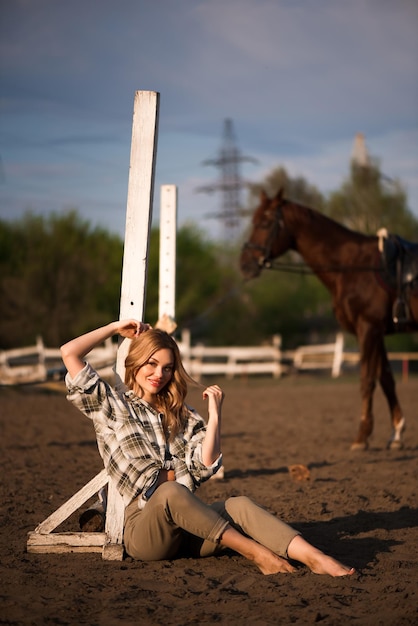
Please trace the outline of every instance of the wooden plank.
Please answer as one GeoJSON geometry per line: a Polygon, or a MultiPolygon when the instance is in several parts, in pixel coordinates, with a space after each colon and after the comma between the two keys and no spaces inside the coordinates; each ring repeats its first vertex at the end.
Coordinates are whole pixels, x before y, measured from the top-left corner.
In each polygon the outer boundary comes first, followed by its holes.
{"type": "Polygon", "coordinates": [[[106,470],[104,469],[91,480],[65,503],[40,524],[35,528],[35,533],[40,533],[44,534],[52,531],[91,497],[101,489],[108,481],[108,476],[106,470]]]}
{"type": "Polygon", "coordinates": [[[45,534],[34,531],[29,533],[28,534],[28,542],[31,546],[35,545],[39,546],[56,545],[83,546],[96,546],[103,548],[106,536],[104,532],[99,532],[95,533],[91,532],[81,532],[49,533],[45,534]]]}
{"type": "Polygon", "coordinates": [[[106,539],[105,533],[89,533],[85,532],[75,533],[56,533],[42,534],[38,532],[29,532],[27,542],[27,551],[30,553],[55,553],[78,552],[96,552],[101,553],[106,539]]]}
{"type": "Polygon", "coordinates": [[[31,553],[42,554],[50,554],[79,553],[103,553],[103,546],[82,546],[60,545],[46,545],[44,546],[34,546],[28,547],[27,551],[31,553]]]}
{"type": "Polygon", "coordinates": [[[56,546],[32,546],[28,548],[28,552],[35,554],[64,554],[85,553],[98,552],[96,553],[104,552],[102,546],[73,546],[60,545],[56,546]]]}

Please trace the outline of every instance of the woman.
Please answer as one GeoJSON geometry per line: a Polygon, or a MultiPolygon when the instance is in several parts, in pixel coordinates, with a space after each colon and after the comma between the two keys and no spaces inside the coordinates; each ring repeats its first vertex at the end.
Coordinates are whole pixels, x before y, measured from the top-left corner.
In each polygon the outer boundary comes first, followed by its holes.
{"type": "Polygon", "coordinates": [[[254,562],[264,575],[295,571],[289,560],[304,563],[315,573],[341,576],[353,574],[355,570],[340,563],[311,545],[296,531],[245,497],[234,497],[208,506],[193,493],[201,483],[211,477],[221,467],[221,412],[224,394],[216,384],[204,389],[203,398],[208,400],[208,423],[185,404],[188,383],[194,382],[183,368],[178,347],[171,336],[140,321],[130,319],[111,323],[79,337],[62,346],[61,353],[67,371],[68,399],[93,421],[100,453],[110,477],[114,480],[125,504],[124,546],[128,554],[135,559],[148,560],[172,559],[178,556],[209,556],[231,549],[254,562]],[[127,391],[118,391],[103,380],[84,359],[93,348],[115,334],[132,340],[125,364],[125,380],[127,391]]]}

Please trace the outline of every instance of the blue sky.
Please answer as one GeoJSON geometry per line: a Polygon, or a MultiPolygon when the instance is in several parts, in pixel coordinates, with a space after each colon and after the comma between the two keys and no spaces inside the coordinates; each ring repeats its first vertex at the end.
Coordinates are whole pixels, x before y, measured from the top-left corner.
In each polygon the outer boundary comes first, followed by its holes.
{"type": "Polygon", "coordinates": [[[157,222],[161,183],[178,185],[178,224],[192,221],[216,238],[221,232],[219,223],[206,216],[220,209],[221,196],[196,193],[198,187],[218,183],[220,171],[201,162],[216,158],[221,147],[224,119],[232,118],[240,154],[257,159],[258,164],[242,163],[241,176],[258,183],[275,167],[284,166],[292,176],[302,176],[325,193],[337,189],[348,175],[355,133],[364,133],[369,154],[379,159],[384,174],[400,179],[407,190],[410,208],[418,217],[418,5],[417,0],[189,0],[0,0],[1,117],[0,136],[0,219],[17,219],[27,210],[45,214],[76,208],[85,219],[124,236],[134,92],[138,90],[160,91],[159,131],[153,220],[157,222]]]}

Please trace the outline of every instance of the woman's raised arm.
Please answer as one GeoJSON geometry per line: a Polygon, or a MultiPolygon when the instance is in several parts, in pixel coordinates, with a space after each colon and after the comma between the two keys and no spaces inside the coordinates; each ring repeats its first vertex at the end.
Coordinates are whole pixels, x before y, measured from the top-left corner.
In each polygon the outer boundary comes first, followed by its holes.
{"type": "Polygon", "coordinates": [[[133,338],[150,328],[150,325],[134,319],[115,321],[92,331],[86,333],[72,340],[61,346],[61,354],[65,367],[73,379],[85,365],[84,358],[91,350],[102,343],[110,337],[117,334],[126,338],[133,338]]]}

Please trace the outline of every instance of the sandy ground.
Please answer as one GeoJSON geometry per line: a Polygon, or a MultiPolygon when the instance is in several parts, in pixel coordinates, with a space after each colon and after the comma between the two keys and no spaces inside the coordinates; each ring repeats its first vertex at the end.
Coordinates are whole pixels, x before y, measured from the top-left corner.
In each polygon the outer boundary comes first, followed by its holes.
{"type": "MultiPolygon", "coordinates": [[[[390,452],[385,448],[390,432],[388,412],[380,392],[376,394],[375,408],[376,426],[369,451],[355,454],[348,449],[357,428],[360,403],[357,380],[348,376],[335,382],[324,376],[294,376],[277,381],[266,379],[219,381],[226,391],[223,448],[225,463],[225,480],[211,480],[199,490],[200,498],[208,501],[242,493],[251,497],[302,531],[307,539],[359,571],[354,577],[336,579],[313,574],[301,566],[295,573],[265,576],[239,555],[146,563],[131,560],[103,561],[100,554],[33,554],[26,551],[27,534],[93,477],[102,468],[91,423],[66,402],[64,390],[31,387],[0,389],[1,449],[1,589],[0,624],[179,625],[193,624],[264,625],[313,624],[335,625],[345,624],[398,626],[418,624],[418,419],[418,378],[397,384],[407,421],[404,449],[390,452]],[[287,467],[303,463],[310,471],[310,480],[296,481],[287,467]]],[[[192,390],[188,401],[198,409],[204,411],[200,390],[192,390]]],[[[65,522],[59,530],[78,530],[78,513],[65,522]]]]}

